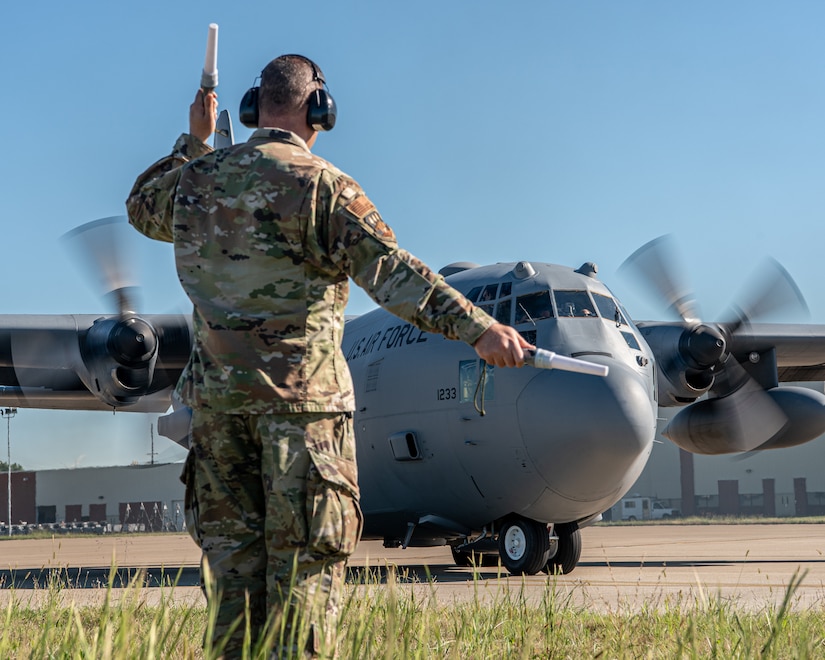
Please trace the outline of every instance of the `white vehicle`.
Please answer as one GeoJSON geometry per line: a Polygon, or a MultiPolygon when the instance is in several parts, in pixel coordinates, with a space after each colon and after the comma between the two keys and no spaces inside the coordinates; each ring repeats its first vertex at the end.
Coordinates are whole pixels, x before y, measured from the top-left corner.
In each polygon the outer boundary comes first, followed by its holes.
{"type": "Polygon", "coordinates": [[[624,520],[657,520],[680,516],[680,511],[666,507],[659,501],[648,497],[632,496],[622,499],[617,505],[619,514],[615,519],[624,520]]]}

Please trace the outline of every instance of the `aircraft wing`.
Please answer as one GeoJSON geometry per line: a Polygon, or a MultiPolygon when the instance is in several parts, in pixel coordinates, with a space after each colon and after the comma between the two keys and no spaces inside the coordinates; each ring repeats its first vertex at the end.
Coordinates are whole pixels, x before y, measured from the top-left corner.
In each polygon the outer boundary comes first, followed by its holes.
{"type": "Polygon", "coordinates": [[[125,409],[143,412],[162,412],[169,409],[171,390],[187,361],[191,346],[190,319],[181,315],[110,316],[76,315],[0,315],[0,405],[27,408],[89,410],[125,409]]]}
{"type": "Polygon", "coordinates": [[[787,324],[752,324],[737,341],[737,351],[762,353],[774,349],[776,358],[778,381],[783,382],[812,381],[825,381],[825,325],[787,324]]]}
{"type": "MultiPolygon", "coordinates": [[[[734,355],[740,363],[748,363],[750,353],[763,355],[772,351],[775,355],[778,382],[817,381],[825,381],[825,325],[769,323],[753,323],[737,331],[734,355]]],[[[690,325],[682,322],[666,322],[640,321],[635,324],[646,334],[645,330],[658,329],[665,327],[687,329],[690,325]]],[[[657,353],[657,359],[662,359],[662,355],[657,353]]]]}

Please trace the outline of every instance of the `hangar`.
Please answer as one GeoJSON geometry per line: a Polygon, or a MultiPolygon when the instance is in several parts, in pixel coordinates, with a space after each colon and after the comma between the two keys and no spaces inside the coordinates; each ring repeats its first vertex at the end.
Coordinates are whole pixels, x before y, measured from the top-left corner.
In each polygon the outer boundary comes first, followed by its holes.
{"type": "MultiPolygon", "coordinates": [[[[51,470],[11,472],[12,524],[79,525],[83,523],[106,523],[110,530],[152,531],[184,529],[183,510],[184,488],[179,479],[183,463],[158,463],[113,467],[93,467],[51,470]]],[[[8,476],[4,472],[0,477],[0,521],[6,522],[8,515],[8,476]]]]}

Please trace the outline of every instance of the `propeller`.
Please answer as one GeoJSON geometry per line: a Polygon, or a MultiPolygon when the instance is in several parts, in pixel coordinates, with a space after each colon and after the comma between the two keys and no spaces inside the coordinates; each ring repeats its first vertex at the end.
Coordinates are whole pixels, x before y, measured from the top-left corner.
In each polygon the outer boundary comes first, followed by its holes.
{"type": "Polygon", "coordinates": [[[744,302],[740,305],[732,305],[725,324],[730,333],[736,333],[752,321],[767,318],[779,312],[795,314],[808,318],[809,309],[802,293],[789,273],[779,262],[772,258],[766,258],[750,281],[737,297],[744,302]]]}
{"type": "Polygon", "coordinates": [[[634,252],[622,265],[620,270],[634,274],[659,301],[681,318],[679,327],[647,328],[653,334],[678,333],[678,339],[660,343],[657,361],[677,392],[670,398],[680,406],[709,391],[709,398],[692,404],[673,418],[662,434],[689,451],[711,454],[750,451],[756,449],[782,431],[788,420],[782,410],[764,390],[776,386],[775,375],[760,384],[740,365],[740,359],[746,360],[750,323],[777,312],[792,310],[807,313],[807,306],[800,291],[787,271],[775,260],[766,260],[746,289],[740,293],[722,322],[708,323],[702,321],[695,298],[682,273],[672,237],[668,235],[653,240],[634,252]]]}
{"type": "Polygon", "coordinates": [[[112,311],[122,315],[136,311],[138,306],[137,296],[139,288],[136,277],[132,271],[131,260],[123,256],[123,246],[128,244],[133,232],[129,226],[126,216],[111,216],[86,223],[64,234],[62,238],[63,245],[74,255],[76,261],[86,272],[87,279],[91,281],[98,296],[106,302],[112,311]]]}
{"type": "Polygon", "coordinates": [[[0,327],[0,397],[5,405],[46,409],[101,410],[128,407],[134,411],[165,412],[170,406],[170,390],[188,362],[192,344],[191,316],[182,314],[140,316],[138,312],[136,278],[131,275],[129,247],[138,237],[128,226],[123,215],[94,221],[68,232],[62,242],[92,281],[97,292],[109,302],[112,314],[7,315],[0,327]]]}
{"type": "Polygon", "coordinates": [[[150,391],[153,381],[159,352],[160,338],[152,324],[138,314],[137,293],[137,280],[131,270],[131,259],[123,253],[123,248],[135,237],[124,216],[114,216],[93,221],[77,227],[63,236],[64,243],[84,269],[101,296],[117,316],[97,319],[80,337],[80,352],[86,370],[78,373],[90,391],[105,403],[114,407],[133,404],[150,391]]]}
{"type": "MultiPolygon", "coordinates": [[[[675,241],[671,235],[664,235],[649,242],[637,250],[620,266],[620,270],[636,276],[663,303],[686,323],[702,323],[695,295],[687,285],[684,270],[675,247],[675,241]]],[[[739,302],[732,305],[723,324],[729,333],[734,333],[743,325],[778,312],[794,311],[807,316],[808,308],[801,291],[785,268],[774,259],[766,258],[749,283],[737,296],[739,302]]]]}
{"type": "Polygon", "coordinates": [[[702,323],[698,304],[692,291],[686,284],[685,270],[679,258],[673,239],[670,235],[664,235],[649,242],[638,249],[620,266],[620,272],[631,275],[656,299],[671,313],[679,317],[683,323],[678,327],[664,329],[656,335],[648,338],[656,356],[663,375],[674,374],[671,398],[681,404],[695,400],[712,386],[715,379],[714,368],[723,358],[727,349],[727,338],[720,328],[714,325],[702,323]]]}
{"type": "Polygon", "coordinates": [[[699,321],[700,315],[694,294],[685,284],[687,280],[671,235],[663,235],[645,244],[628,257],[620,267],[620,271],[638,275],[642,284],[665,304],[667,309],[675,313],[685,322],[694,323],[699,321]]]}

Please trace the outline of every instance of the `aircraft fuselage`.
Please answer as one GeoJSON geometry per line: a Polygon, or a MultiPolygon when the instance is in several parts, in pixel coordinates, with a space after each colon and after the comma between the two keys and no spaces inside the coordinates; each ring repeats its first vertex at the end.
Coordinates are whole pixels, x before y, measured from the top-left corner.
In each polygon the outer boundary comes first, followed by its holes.
{"type": "Polygon", "coordinates": [[[357,403],[355,418],[362,502],[366,519],[365,536],[413,545],[435,543],[474,534],[512,514],[547,523],[588,522],[618,501],[637,479],[650,453],[656,427],[654,361],[645,341],[608,289],[585,266],[578,271],[554,265],[523,262],[471,268],[450,275],[449,282],[501,321],[513,326],[538,347],[609,366],[609,375],[604,378],[555,370],[486,368],[486,378],[482,378],[483,366],[470,346],[421,331],[380,309],[347,322],[343,348],[354,379],[357,403]]]}

